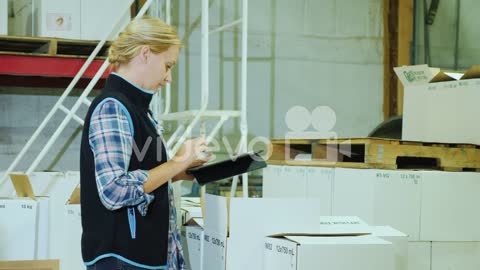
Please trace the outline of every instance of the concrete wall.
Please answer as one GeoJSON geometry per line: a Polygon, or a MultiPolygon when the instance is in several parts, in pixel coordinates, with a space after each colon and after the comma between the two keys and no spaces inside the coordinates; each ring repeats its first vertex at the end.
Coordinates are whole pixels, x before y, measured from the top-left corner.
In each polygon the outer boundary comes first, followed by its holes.
{"type": "MultiPolygon", "coordinates": [[[[383,32],[382,1],[378,0],[339,1],[335,0],[302,0],[298,1],[280,0],[250,1],[248,85],[249,128],[252,136],[283,137],[289,131],[285,122],[285,116],[288,110],[296,105],[302,105],[311,111],[318,106],[330,106],[336,114],[336,124],[333,130],[340,136],[366,136],[371,129],[382,120],[383,76],[383,32]]],[[[212,108],[239,108],[239,85],[240,75],[236,76],[232,73],[241,69],[236,57],[240,56],[240,36],[234,30],[212,37],[211,44],[210,104],[212,108]]],[[[198,108],[200,93],[200,46],[200,35],[198,27],[186,40],[187,50],[183,50],[178,69],[179,75],[178,108],[198,108]]],[[[231,22],[242,11],[238,8],[241,1],[226,0],[224,6],[224,14],[217,0],[212,4],[210,21],[214,25],[231,22]]],[[[181,19],[179,29],[182,36],[188,36],[189,26],[200,15],[200,1],[181,1],[180,18],[190,18],[186,21],[181,19]]],[[[233,132],[234,127],[225,129],[226,133],[233,132]]]]}
{"type": "MultiPolygon", "coordinates": [[[[10,88],[0,88],[0,169],[5,170],[10,164],[26,143],[59,98],[58,94],[62,89],[40,89],[10,88]]],[[[48,155],[43,159],[37,170],[51,170],[55,171],[78,170],[79,164],[79,151],[81,128],[78,123],[72,121],[54,144],[48,155]]],[[[46,127],[25,157],[18,166],[18,170],[25,170],[33,161],[38,154],[43,148],[54,131],[66,115],[62,112],[58,112],[46,127]]],[[[68,97],[65,103],[67,107],[71,107],[75,101],[75,97],[68,97]]],[[[86,112],[86,105],[78,113],[83,117],[86,112]]]]}
{"type": "MultiPolygon", "coordinates": [[[[383,51],[382,0],[264,0],[250,1],[248,84],[248,120],[250,137],[257,136],[283,138],[289,130],[285,122],[285,116],[288,110],[296,105],[301,105],[311,112],[318,106],[330,106],[336,114],[336,124],[331,130],[342,137],[366,136],[382,119],[383,83],[383,51]]],[[[0,91],[0,169],[5,169],[33,132],[58,97],[51,91],[43,90],[34,95],[35,90],[7,88],[0,91]]],[[[200,16],[200,1],[196,0],[174,1],[174,14],[181,36],[187,37],[177,68],[177,90],[173,92],[173,110],[194,109],[200,107],[200,38],[199,25],[191,26],[200,16]]],[[[221,35],[217,34],[211,38],[210,104],[212,109],[238,109],[240,105],[240,35],[234,29],[221,35]]],[[[78,169],[78,137],[70,138],[79,126],[73,122],[52,151],[52,155],[42,163],[39,169],[65,170],[78,169]],[[60,159],[55,154],[67,140],[73,140],[60,159]]],[[[219,0],[212,2],[210,21],[213,28],[223,22],[228,23],[241,13],[239,0],[225,0],[222,8],[219,0]]],[[[238,137],[238,122],[230,121],[221,134],[234,139],[238,137]]],[[[37,153],[43,147],[41,142],[34,147],[37,153]]],[[[24,168],[32,161],[27,159],[19,168],[24,168]]],[[[167,132],[172,130],[171,125],[167,125],[167,132]]],[[[59,123],[58,118],[50,128],[59,123]]],[[[316,131],[310,126],[308,131],[316,131]]],[[[41,139],[46,140],[47,134],[41,139]]]]}
{"type": "MultiPolygon", "coordinates": [[[[440,1],[437,14],[433,25],[429,27],[430,35],[430,66],[439,67],[446,69],[454,69],[455,57],[455,43],[457,28],[457,0],[451,0],[447,1],[440,1]]],[[[473,0],[461,0],[458,33],[458,70],[462,70],[474,65],[480,64],[480,48],[479,44],[480,36],[477,19],[480,6],[480,2],[473,0]]],[[[424,56],[425,43],[424,40],[423,11],[423,1],[416,0],[417,7],[416,34],[417,41],[415,62],[419,64],[425,63],[424,56]]]]}

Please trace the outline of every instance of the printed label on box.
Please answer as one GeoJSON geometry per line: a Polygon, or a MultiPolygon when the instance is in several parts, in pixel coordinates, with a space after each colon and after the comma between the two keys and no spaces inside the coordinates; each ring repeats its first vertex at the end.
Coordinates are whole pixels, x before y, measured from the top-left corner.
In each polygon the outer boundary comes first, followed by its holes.
{"type": "Polygon", "coordinates": [[[47,18],[46,16],[47,22],[47,30],[52,31],[68,31],[72,30],[72,14],[68,13],[47,13],[47,18]]]}

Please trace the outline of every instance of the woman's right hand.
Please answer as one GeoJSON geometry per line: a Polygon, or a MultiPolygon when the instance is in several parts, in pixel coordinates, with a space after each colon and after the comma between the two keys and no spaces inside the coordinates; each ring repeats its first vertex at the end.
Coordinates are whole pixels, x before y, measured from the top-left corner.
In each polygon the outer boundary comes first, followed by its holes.
{"type": "Polygon", "coordinates": [[[178,162],[181,162],[185,164],[186,164],[189,168],[192,163],[196,161],[201,154],[199,153],[206,152],[207,152],[208,147],[207,147],[205,139],[201,138],[194,138],[196,139],[191,139],[184,142],[184,143],[179,150],[178,150],[173,159],[178,162]]]}

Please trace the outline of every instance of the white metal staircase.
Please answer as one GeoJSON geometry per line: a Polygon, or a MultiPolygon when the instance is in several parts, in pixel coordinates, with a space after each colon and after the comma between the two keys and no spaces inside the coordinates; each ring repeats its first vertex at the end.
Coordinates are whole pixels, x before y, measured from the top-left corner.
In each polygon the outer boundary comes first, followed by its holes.
{"type": "MultiPolygon", "coordinates": [[[[233,118],[240,118],[240,127],[241,135],[236,154],[245,153],[247,150],[247,140],[248,130],[246,109],[247,107],[247,51],[248,26],[248,0],[242,0],[242,16],[231,23],[229,23],[212,30],[209,29],[209,9],[208,0],[202,0],[201,25],[201,105],[199,109],[180,112],[170,112],[171,102],[169,85],[167,86],[165,104],[165,110],[163,114],[159,114],[157,119],[161,122],[174,121],[178,123],[176,129],[166,143],[172,154],[176,152],[190,135],[195,127],[199,125],[204,133],[207,143],[210,143],[218,133],[225,122],[233,118]],[[242,25],[242,43],[241,66],[241,110],[212,110],[208,109],[209,101],[209,36],[229,29],[238,25],[242,25]],[[207,133],[204,127],[206,122],[215,122],[214,127],[207,133]]],[[[248,198],[248,174],[242,175],[243,191],[243,195],[248,198]]],[[[234,197],[238,181],[238,176],[233,179],[231,192],[231,196],[234,197]]]]}

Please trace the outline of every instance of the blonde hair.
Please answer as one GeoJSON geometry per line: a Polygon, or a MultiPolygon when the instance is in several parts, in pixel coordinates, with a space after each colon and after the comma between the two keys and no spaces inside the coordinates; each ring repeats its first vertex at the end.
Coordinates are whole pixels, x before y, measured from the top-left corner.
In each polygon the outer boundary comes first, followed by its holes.
{"type": "Polygon", "coordinates": [[[177,35],[176,29],[157,18],[146,16],[131,21],[124,31],[119,34],[118,38],[114,40],[108,51],[108,57],[111,67],[116,68],[122,64],[126,64],[140,52],[142,46],[148,46],[153,53],[160,53],[166,51],[171,46],[176,45],[181,46],[181,41],[177,35]]]}

